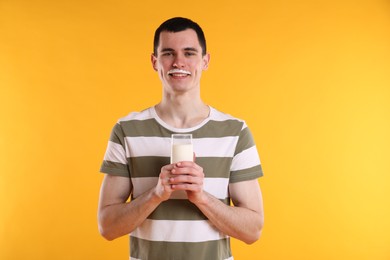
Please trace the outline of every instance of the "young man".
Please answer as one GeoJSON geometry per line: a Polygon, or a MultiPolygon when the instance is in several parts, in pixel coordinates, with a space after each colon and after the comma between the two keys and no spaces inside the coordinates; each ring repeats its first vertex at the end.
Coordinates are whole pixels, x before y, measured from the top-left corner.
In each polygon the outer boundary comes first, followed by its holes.
{"type": "Polygon", "coordinates": [[[162,83],[163,93],[161,102],[155,106],[120,119],[113,129],[101,169],[106,174],[101,189],[98,213],[99,231],[108,241],[130,233],[130,259],[184,259],[188,260],[213,259],[232,259],[229,237],[237,238],[249,244],[259,239],[263,224],[263,210],[261,193],[257,180],[262,174],[259,157],[251,134],[244,121],[229,116],[205,104],[200,98],[200,79],[203,70],[207,69],[210,57],[206,50],[206,42],[202,29],[194,22],[185,18],[173,18],[166,21],[156,30],[154,40],[154,52],[150,60],[162,83]],[[170,138],[172,133],[189,133],[193,134],[194,152],[194,161],[185,161],[170,165],[170,138]]]}

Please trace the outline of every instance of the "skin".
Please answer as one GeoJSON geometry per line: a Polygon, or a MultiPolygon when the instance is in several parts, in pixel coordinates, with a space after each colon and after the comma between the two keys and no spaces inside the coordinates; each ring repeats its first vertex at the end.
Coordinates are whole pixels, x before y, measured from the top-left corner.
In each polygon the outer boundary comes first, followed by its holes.
{"type": "MultiPolygon", "coordinates": [[[[261,191],[257,180],[253,180],[229,184],[229,193],[234,205],[228,206],[207,192],[203,190],[204,173],[202,167],[195,162],[182,162],[167,165],[162,167],[157,185],[140,196],[130,202],[127,201],[132,191],[130,179],[125,177],[105,175],[101,188],[98,212],[99,230],[104,238],[111,240],[130,233],[146,219],[160,203],[169,199],[174,190],[184,190],[187,194],[189,201],[196,205],[205,215],[221,232],[250,244],[259,239],[263,225],[263,205],[261,191]]],[[[209,107],[200,99],[200,80],[202,72],[207,69],[210,59],[209,54],[203,55],[196,33],[191,29],[179,32],[161,32],[157,55],[151,55],[152,66],[159,76],[162,83],[163,91],[162,100],[155,108],[160,118],[173,127],[182,128],[194,127],[209,116],[209,107]],[[176,73],[169,72],[176,68],[176,73]]]]}

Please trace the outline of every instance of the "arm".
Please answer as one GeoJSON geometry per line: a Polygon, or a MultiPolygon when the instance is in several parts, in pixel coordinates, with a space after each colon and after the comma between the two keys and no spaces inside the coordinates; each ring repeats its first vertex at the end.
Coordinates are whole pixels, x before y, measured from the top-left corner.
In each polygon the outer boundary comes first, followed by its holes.
{"type": "Polygon", "coordinates": [[[263,213],[263,207],[261,191],[257,180],[252,180],[229,184],[229,191],[234,207],[227,205],[203,190],[203,181],[204,175],[201,167],[193,163],[182,162],[178,164],[176,168],[172,172],[176,176],[170,179],[173,189],[182,190],[186,190],[189,200],[196,205],[216,228],[222,232],[245,242],[249,244],[254,242],[259,239],[263,225],[264,218],[263,213]],[[188,175],[179,175],[184,173],[188,175]]]}
{"type": "Polygon", "coordinates": [[[142,223],[153,211],[161,202],[168,199],[172,191],[169,184],[167,184],[167,176],[170,172],[172,166],[168,165],[162,168],[157,186],[156,187],[146,192],[130,202],[127,201],[132,191],[130,178],[117,176],[107,175],[105,176],[101,187],[98,211],[98,220],[99,230],[102,236],[109,240],[111,240],[130,233],[142,223]]]}
{"type": "Polygon", "coordinates": [[[243,241],[248,244],[253,243],[259,239],[263,225],[264,218],[261,192],[257,180],[252,180],[230,184],[229,187],[230,195],[234,205],[233,207],[227,205],[209,194],[205,193],[204,199],[197,203],[196,204],[198,207],[220,231],[228,235],[243,241]]]}

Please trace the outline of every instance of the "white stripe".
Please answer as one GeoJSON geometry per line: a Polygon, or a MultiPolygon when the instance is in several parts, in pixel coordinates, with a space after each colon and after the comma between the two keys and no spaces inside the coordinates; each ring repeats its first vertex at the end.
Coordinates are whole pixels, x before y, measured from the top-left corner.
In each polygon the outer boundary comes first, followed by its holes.
{"type": "Polygon", "coordinates": [[[118,122],[123,122],[133,120],[145,120],[153,118],[153,117],[150,112],[150,109],[145,110],[140,112],[132,112],[130,113],[126,116],[119,119],[118,122]]]}
{"type": "Polygon", "coordinates": [[[104,160],[114,162],[125,164],[127,164],[127,160],[126,160],[124,148],[123,149],[122,145],[109,141],[108,144],[104,158],[104,160]]]}
{"type": "Polygon", "coordinates": [[[194,150],[195,154],[197,154],[201,157],[233,157],[236,145],[238,140],[238,136],[227,136],[229,137],[211,138],[206,138],[194,139],[194,150]]]}
{"type": "MultiPolygon", "coordinates": [[[[209,193],[215,197],[219,199],[226,199],[228,196],[228,192],[229,178],[205,178],[203,187],[205,191],[209,193]]],[[[158,181],[158,177],[142,177],[138,178],[132,178],[133,188],[133,197],[136,198],[145,192],[151,189],[157,185],[158,181]]],[[[187,195],[186,195],[185,191],[175,191],[170,198],[173,199],[187,199],[187,195]]]]}
{"type": "MultiPolygon", "coordinates": [[[[129,157],[154,156],[170,157],[171,149],[171,138],[155,137],[125,137],[126,147],[126,156],[129,157]]],[[[238,136],[227,136],[229,137],[213,138],[205,138],[193,139],[194,151],[200,157],[233,157],[236,145],[238,140],[238,136]]]]}
{"type": "Polygon", "coordinates": [[[155,137],[125,137],[126,149],[126,156],[129,157],[152,156],[170,157],[171,147],[171,138],[155,137]]]}
{"type": "Polygon", "coordinates": [[[247,149],[236,155],[233,159],[231,169],[232,171],[236,171],[256,166],[260,164],[260,161],[256,147],[257,146],[252,146],[251,148],[247,149]]]}
{"type": "Polygon", "coordinates": [[[243,120],[241,120],[232,116],[232,115],[225,113],[222,112],[216,109],[211,107],[212,108],[210,112],[211,112],[210,114],[211,120],[218,121],[237,120],[235,121],[243,122],[243,120]]]}
{"type": "Polygon", "coordinates": [[[218,240],[223,239],[228,237],[217,230],[208,220],[190,221],[182,221],[160,220],[156,220],[146,219],[139,227],[132,232],[130,236],[148,240],[153,241],[181,242],[201,242],[214,240],[218,240]]]}
{"type": "Polygon", "coordinates": [[[158,177],[142,177],[138,178],[132,178],[133,193],[133,197],[136,198],[145,192],[151,189],[157,185],[158,181],[158,177]]]}
{"type": "Polygon", "coordinates": [[[204,190],[209,193],[215,197],[219,199],[226,199],[228,196],[228,191],[229,179],[227,178],[205,178],[204,181],[204,190]]]}

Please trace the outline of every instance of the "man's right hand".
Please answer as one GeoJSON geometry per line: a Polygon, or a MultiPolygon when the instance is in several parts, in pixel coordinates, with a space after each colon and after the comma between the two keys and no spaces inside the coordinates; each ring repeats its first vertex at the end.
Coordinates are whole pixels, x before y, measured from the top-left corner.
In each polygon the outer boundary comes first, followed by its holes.
{"type": "Polygon", "coordinates": [[[172,176],[170,171],[174,168],[174,164],[170,164],[162,167],[160,173],[158,182],[155,188],[155,192],[156,196],[160,198],[163,202],[169,199],[173,191],[172,187],[170,183],[170,179],[172,176]]]}

